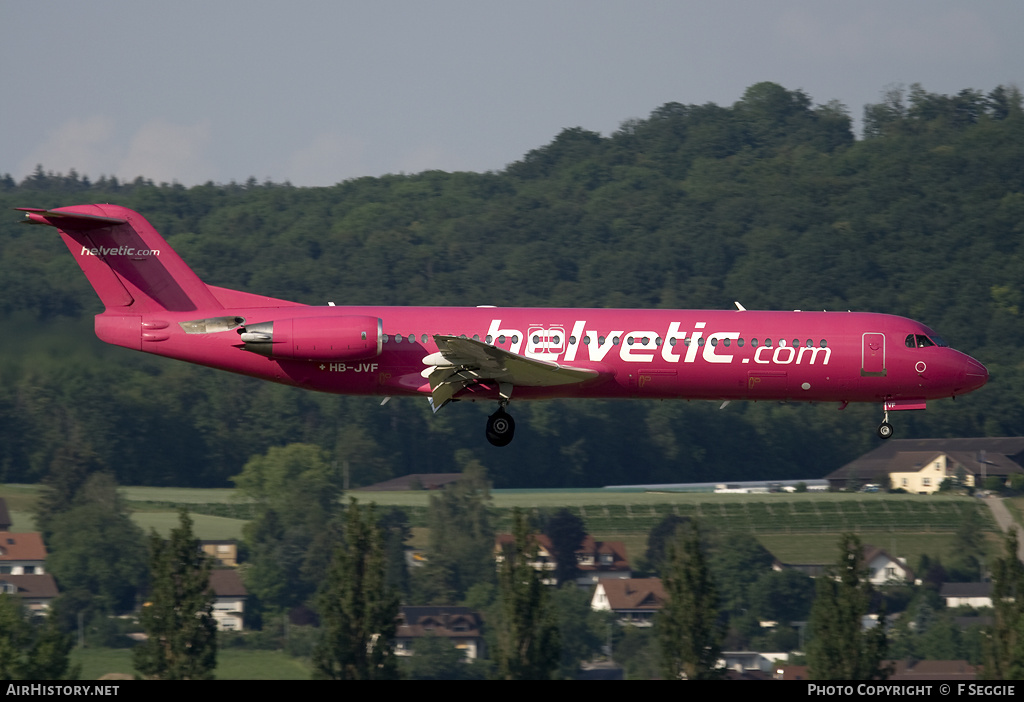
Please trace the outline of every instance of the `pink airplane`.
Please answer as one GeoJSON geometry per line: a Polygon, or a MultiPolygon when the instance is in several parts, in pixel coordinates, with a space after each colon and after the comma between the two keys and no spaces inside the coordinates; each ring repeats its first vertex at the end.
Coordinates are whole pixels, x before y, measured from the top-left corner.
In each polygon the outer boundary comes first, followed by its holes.
{"type": "Polygon", "coordinates": [[[96,336],[108,343],[311,390],[354,395],[428,397],[435,412],[450,401],[496,401],[499,409],[487,419],[486,435],[491,444],[502,447],[512,441],[515,425],[506,408],[514,394],[517,401],[568,397],[834,402],[877,402],[885,413],[877,434],[884,439],[893,434],[889,411],[926,409],[926,400],[961,395],[984,386],[989,374],[980,362],[947,346],[930,328],[906,318],[875,313],[746,311],[738,302],[735,310],[384,307],[312,306],[204,284],[142,216],[121,206],[93,204],[48,210],[24,208],[28,222],[56,227],[106,308],[95,319],[96,336]]]}

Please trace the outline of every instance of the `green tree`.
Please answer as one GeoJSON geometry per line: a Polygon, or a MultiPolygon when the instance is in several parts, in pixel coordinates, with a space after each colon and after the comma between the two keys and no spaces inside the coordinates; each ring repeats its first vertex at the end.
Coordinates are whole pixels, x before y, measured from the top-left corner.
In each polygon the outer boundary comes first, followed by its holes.
{"type": "Polygon", "coordinates": [[[412,656],[402,660],[402,669],[405,677],[415,680],[474,680],[483,679],[486,666],[483,661],[468,662],[463,651],[455,647],[449,639],[439,636],[429,634],[416,640],[412,656]]]}
{"type": "Polygon", "coordinates": [[[58,448],[43,483],[43,489],[35,507],[35,515],[36,521],[45,541],[49,543],[54,528],[53,523],[60,516],[74,507],[79,493],[91,475],[103,469],[103,464],[89,443],[80,436],[81,428],[76,424],[71,441],[58,448]]]}
{"type": "Polygon", "coordinates": [[[857,536],[845,533],[840,540],[840,557],[836,566],[817,579],[816,595],[810,618],[810,640],[807,646],[807,657],[809,672],[813,679],[840,680],[883,679],[888,674],[881,665],[886,653],[885,616],[880,615],[876,626],[864,632],[863,621],[869,611],[872,589],[867,577],[862,544],[857,536]]]}
{"type": "Polygon", "coordinates": [[[73,645],[73,637],[60,631],[54,613],[50,611],[43,622],[31,621],[30,616],[24,609],[18,596],[4,593],[0,595],[0,680],[78,680],[81,665],[70,665],[69,653],[73,645]]]}
{"type": "Polygon", "coordinates": [[[397,623],[399,600],[396,591],[386,584],[386,567],[383,537],[377,525],[373,506],[363,509],[353,499],[348,506],[342,543],[337,547],[325,580],[317,596],[317,609],[321,622],[322,636],[313,653],[314,677],[322,679],[355,680],[390,679],[397,677],[397,664],[393,646],[397,623]]]}
{"type": "Polygon", "coordinates": [[[211,561],[200,549],[199,541],[193,536],[191,519],[183,507],[179,512],[179,525],[171,531],[170,540],[165,540],[153,531],[150,540],[150,587],[148,601],[141,607],[140,622],[148,638],[133,651],[134,668],[144,677],[165,680],[210,679],[214,677],[217,650],[216,623],[212,613],[214,597],[209,588],[211,561]]]}
{"type": "Polygon", "coordinates": [[[544,533],[549,537],[552,547],[552,554],[556,561],[554,574],[558,585],[568,582],[573,582],[578,574],[576,553],[581,547],[587,535],[584,524],[582,519],[565,508],[561,508],[548,520],[544,528],[544,533]]]}
{"type": "Polygon", "coordinates": [[[550,597],[558,628],[561,653],[558,667],[557,676],[562,679],[574,679],[578,673],[582,662],[590,659],[600,651],[605,642],[609,620],[608,613],[596,612],[591,608],[590,599],[592,592],[588,589],[581,589],[574,582],[570,582],[550,592],[550,597]]]}
{"type": "Polygon", "coordinates": [[[721,649],[722,632],[718,619],[719,596],[710,572],[697,525],[692,522],[679,527],[674,539],[668,543],[662,578],[667,600],[655,619],[655,629],[660,645],[663,674],[670,679],[713,679],[720,676],[720,671],[715,669],[721,649]]]}
{"type": "Polygon", "coordinates": [[[537,544],[529,532],[525,515],[517,508],[513,512],[513,542],[504,549],[498,569],[498,600],[495,653],[499,677],[507,680],[532,679],[549,679],[558,667],[560,646],[558,628],[547,591],[541,581],[541,575],[532,567],[537,557],[537,544]]]}
{"type": "Polygon", "coordinates": [[[467,454],[460,454],[465,466],[461,478],[438,494],[430,494],[428,522],[430,528],[427,571],[428,587],[435,601],[452,604],[460,601],[471,586],[478,583],[494,582],[494,534],[490,489],[485,467],[467,454]]]}
{"type": "Polygon", "coordinates": [[[1011,530],[1004,539],[1004,556],[995,560],[993,571],[993,622],[983,642],[984,659],[983,678],[996,680],[1019,680],[1024,678],[1024,566],[1017,557],[1018,539],[1016,530],[1011,530]]]}
{"type": "Polygon", "coordinates": [[[99,612],[118,614],[133,610],[136,605],[136,594],[145,581],[147,562],[146,546],[143,532],[131,519],[129,511],[110,473],[95,473],[88,478],[69,509],[52,518],[47,567],[57,580],[63,593],[80,592],[93,600],[92,607],[99,612]]]}
{"type": "Polygon", "coordinates": [[[255,501],[256,517],[245,526],[244,533],[251,555],[245,583],[263,608],[277,611],[302,604],[314,596],[327,571],[329,561],[339,537],[342,512],[341,502],[343,477],[340,470],[331,466],[326,454],[319,446],[296,443],[281,447],[271,447],[265,454],[253,456],[245,465],[243,471],[232,479],[238,487],[240,495],[255,501]]]}
{"type": "Polygon", "coordinates": [[[666,557],[667,544],[674,539],[678,528],[689,521],[689,517],[683,517],[669,513],[649,531],[647,539],[647,547],[644,557],[646,568],[656,573],[660,573],[666,557]]]}
{"type": "Polygon", "coordinates": [[[813,579],[801,572],[791,569],[787,569],[780,571],[770,570],[762,574],[750,589],[750,601],[756,615],[761,619],[778,621],[784,627],[794,621],[801,621],[807,619],[814,596],[815,587],[813,579]]]}

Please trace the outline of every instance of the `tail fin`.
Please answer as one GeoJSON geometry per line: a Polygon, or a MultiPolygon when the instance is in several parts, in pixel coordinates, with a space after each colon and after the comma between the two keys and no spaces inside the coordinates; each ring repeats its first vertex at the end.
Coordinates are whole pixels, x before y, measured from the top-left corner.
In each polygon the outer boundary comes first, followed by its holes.
{"type": "Polygon", "coordinates": [[[224,308],[213,293],[169,246],[160,234],[138,213],[120,206],[95,204],[66,207],[52,210],[25,208],[16,208],[26,212],[28,222],[56,227],[106,308],[107,312],[134,313],[150,313],[162,311],[218,310],[224,308]]]}

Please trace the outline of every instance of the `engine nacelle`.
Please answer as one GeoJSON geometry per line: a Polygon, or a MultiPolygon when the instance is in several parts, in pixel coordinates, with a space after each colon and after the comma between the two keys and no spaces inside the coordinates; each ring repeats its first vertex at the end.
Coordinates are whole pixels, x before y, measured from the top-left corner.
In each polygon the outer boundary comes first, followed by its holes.
{"type": "Polygon", "coordinates": [[[379,356],[382,352],[383,336],[383,324],[380,318],[365,316],[350,315],[327,317],[301,317],[247,325],[238,329],[245,350],[273,358],[324,361],[344,360],[348,361],[365,360],[379,356]]]}

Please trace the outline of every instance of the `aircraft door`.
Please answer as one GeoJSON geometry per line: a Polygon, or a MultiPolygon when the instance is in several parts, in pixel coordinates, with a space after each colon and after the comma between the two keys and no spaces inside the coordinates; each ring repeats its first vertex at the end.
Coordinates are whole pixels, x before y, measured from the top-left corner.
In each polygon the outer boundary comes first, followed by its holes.
{"type": "Polygon", "coordinates": [[[886,376],[885,355],[885,334],[868,332],[862,335],[862,359],[861,376],[886,376]]]}

